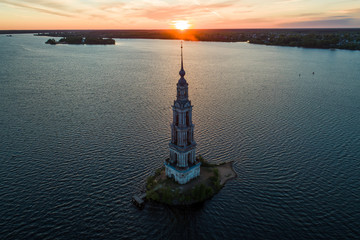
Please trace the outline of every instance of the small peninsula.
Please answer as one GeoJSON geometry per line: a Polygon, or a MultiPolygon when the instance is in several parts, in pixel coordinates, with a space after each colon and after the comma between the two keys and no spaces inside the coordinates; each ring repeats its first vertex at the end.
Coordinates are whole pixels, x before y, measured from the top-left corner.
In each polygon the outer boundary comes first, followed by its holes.
{"type": "Polygon", "coordinates": [[[173,179],[166,176],[164,167],[156,170],[154,175],[148,177],[146,184],[146,199],[152,201],[174,206],[181,205],[191,205],[203,202],[218,193],[228,180],[235,178],[237,175],[233,168],[233,162],[226,162],[219,164],[211,164],[205,161],[201,155],[196,159],[201,163],[201,175],[185,184],[179,184],[173,179]]]}
{"type": "Polygon", "coordinates": [[[44,43],[53,45],[60,44],[81,44],[100,45],[113,45],[115,44],[115,40],[111,38],[92,37],[72,36],[62,37],[59,41],[57,41],[54,39],[49,39],[44,43]]]}

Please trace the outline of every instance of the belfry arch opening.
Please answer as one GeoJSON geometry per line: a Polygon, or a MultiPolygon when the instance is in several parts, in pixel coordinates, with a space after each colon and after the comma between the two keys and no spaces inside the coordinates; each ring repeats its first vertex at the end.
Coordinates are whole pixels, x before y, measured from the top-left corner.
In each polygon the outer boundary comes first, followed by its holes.
{"type": "Polygon", "coordinates": [[[192,134],[190,130],[189,130],[187,134],[187,145],[191,145],[192,141],[191,142],[192,136],[192,134]]]}
{"type": "Polygon", "coordinates": [[[179,116],[180,115],[176,114],[175,121],[175,125],[178,126],[179,124],[179,116]]]}

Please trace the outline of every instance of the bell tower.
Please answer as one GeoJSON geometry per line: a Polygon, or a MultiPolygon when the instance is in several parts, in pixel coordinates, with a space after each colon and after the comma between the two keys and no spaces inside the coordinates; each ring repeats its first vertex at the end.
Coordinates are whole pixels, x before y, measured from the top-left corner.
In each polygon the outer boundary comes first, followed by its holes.
{"type": "Polygon", "coordinates": [[[196,159],[196,143],[194,139],[194,125],[192,122],[192,107],[191,102],[188,98],[188,84],[184,78],[185,74],[183,63],[183,47],[181,41],[181,69],[179,73],[180,78],[177,84],[177,92],[176,99],[172,107],[173,113],[173,120],[171,124],[171,140],[169,144],[170,152],[170,156],[169,160],[165,162],[166,175],[175,179],[178,183],[183,184],[200,175],[200,163],[196,159]]]}

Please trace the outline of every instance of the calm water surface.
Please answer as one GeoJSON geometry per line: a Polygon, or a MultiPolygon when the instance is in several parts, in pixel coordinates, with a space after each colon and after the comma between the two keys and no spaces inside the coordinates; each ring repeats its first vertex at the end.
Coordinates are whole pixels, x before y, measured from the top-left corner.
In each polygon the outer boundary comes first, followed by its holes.
{"type": "Polygon", "coordinates": [[[186,78],[189,84],[189,93],[194,107],[193,114],[198,153],[212,162],[233,161],[239,177],[227,183],[220,193],[199,207],[191,209],[175,209],[156,204],[148,204],[141,212],[130,203],[131,197],[142,190],[147,176],[162,165],[164,159],[168,157],[168,144],[170,137],[171,105],[175,97],[180,65],[179,41],[163,40],[117,40],[115,46],[44,45],[46,38],[15,34],[12,38],[0,36],[0,239],[255,239],[354,239],[360,236],[360,51],[327,50],[275,47],[237,43],[184,42],[186,78]]]}

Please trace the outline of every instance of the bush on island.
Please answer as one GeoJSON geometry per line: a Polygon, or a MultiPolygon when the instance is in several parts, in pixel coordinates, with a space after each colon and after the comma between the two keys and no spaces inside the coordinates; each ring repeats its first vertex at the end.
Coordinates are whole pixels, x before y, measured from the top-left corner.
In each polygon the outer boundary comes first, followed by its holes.
{"type": "Polygon", "coordinates": [[[147,179],[146,189],[147,188],[149,190],[153,188],[155,184],[155,176],[149,176],[147,179]]]}
{"type": "Polygon", "coordinates": [[[55,45],[56,43],[55,39],[49,39],[44,43],[48,44],[55,45]]]}

